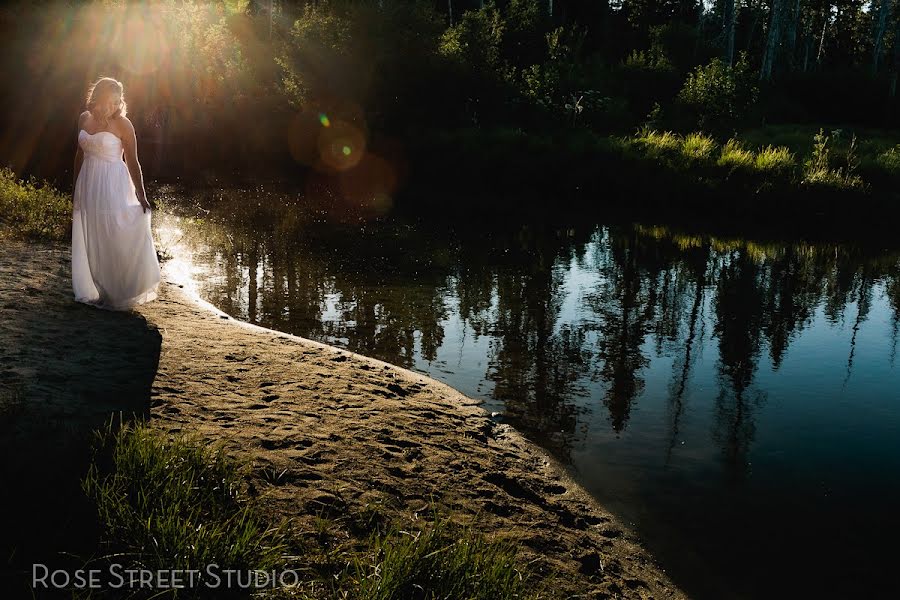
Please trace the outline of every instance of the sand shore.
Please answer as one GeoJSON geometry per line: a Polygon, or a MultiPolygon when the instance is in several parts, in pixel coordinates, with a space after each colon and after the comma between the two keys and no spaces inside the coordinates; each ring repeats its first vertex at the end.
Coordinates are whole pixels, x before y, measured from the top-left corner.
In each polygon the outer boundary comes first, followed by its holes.
{"type": "Polygon", "coordinates": [[[104,311],[72,301],[68,245],[4,241],[0,267],[0,348],[4,348],[0,376],[28,381],[31,392],[55,399],[62,414],[121,409],[123,393],[142,398],[153,425],[165,431],[196,433],[211,441],[225,440],[230,451],[254,462],[254,486],[273,515],[295,519],[300,529],[309,526],[317,511],[336,518],[374,506],[391,519],[407,522],[426,517],[422,512],[431,497],[458,522],[467,523],[478,513],[481,532],[516,541],[522,560],[541,573],[560,572],[557,588],[564,598],[685,598],[628,529],[602,508],[547,454],[508,425],[494,422],[476,401],[426,376],[329,346],[236,321],[179,286],[165,267],[159,299],[128,314],[104,311]]]}

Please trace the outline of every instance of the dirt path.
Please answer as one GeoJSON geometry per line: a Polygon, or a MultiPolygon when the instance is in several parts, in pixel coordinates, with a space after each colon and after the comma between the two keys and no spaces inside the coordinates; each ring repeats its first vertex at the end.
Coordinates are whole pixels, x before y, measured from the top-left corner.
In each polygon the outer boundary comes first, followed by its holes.
{"type": "Polygon", "coordinates": [[[548,455],[509,426],[496,423],[471,399],[439,382],[407,370],[307,340],[235,321],[176,285],[166,270],[159,300],[128,313],[112,313],[77,304],[71,298],[68,247],[5,242],[0,263],[0,348],[6,347],[0,366],[0,377],[28,379],[40,393],[55,397],[66,414],[89,409],[101,413],[123,407],[122,392],[147,398],[147,410],[155,426],[168,431],[197,433],[210,440],[224,440],[235,453],[252,459],[260,476],[257,487],[272,512],[310,524],[315,511],[337,517],[376,506],[388,517],[405,521],[421,517],[430,497],[451,511],[453,520],[464,523],[480,512],[481,531],[516,541],[523,559],[540,571],[559,569],[561,597],[684,598],[628,531],[565,474],[548,455]],[[93,397],[104,390],[106,402],[94,402],[93,397]]]}

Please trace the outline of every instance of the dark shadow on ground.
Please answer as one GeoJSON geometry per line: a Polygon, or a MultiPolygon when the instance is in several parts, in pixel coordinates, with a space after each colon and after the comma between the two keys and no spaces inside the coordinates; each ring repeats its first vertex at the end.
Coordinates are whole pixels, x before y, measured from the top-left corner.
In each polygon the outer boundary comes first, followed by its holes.
{"type": "MultiPolygon", "coordinates": [[[[97,549],[97,522],[92,506],[80,488],[91,457],[92,431],[105,426],[112,419],[117,423],[149,415],[151,389],[158,366],[161,347],[161,333],[138,313],[106,311],[76,302],[72,299],[69,248],[65,245],[5,243],[0,256],[0,586],[4,598],[32,597],[30,586],[35,563],[74,572],[97,549]]],[[[34,597],[52,597],[37,589],[34,597]]]]}

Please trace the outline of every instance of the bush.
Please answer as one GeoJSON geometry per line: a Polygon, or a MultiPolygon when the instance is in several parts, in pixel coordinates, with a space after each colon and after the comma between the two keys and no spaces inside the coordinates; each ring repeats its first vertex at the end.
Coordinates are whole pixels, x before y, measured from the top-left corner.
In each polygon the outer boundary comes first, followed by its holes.
{"type": "Polygon", "coordinates": [[[720,132],[734,126],[756,100],[758,92],[746,53],[742,53],[737,63],[732,67],[727,65],[719,58],[715,58],[707,65],[698,67],[689,75],[676,99],[690,125],[707,131],[720,132]]]}
{"type": "Polygon", "coordinates": [[[900,177],[900,145],[897,145],[879,154],[876,159],[876,163],[887,173],[893,177],[900,177]]]}
{"type": "MultiPolygon", "coordinates": [[[[281,69],[281,87],[293,106],[342,118],[360,118],[363,106],[369,124],[388,128],[411,123],[421,118],[429,119],[442,112],[434,109],[433,102],[442,98],[441,89],[451,89],[455,82],[447,80],[447,62],[438,52],[441,33],[444,29],[442,18],[430,4],[422,2],[325,0],[304,5],[302,14],[294,23],[275,60],[281,69]]],[[[483,38],[467,39],[447,40],[448,47],[462,52],[467,61],[479,53],[490,58],[492,49],[480,49],[483,38]]]]}
{"type": "Polygon", "coordinates": [[[858,165],[858,160],[856,156],[856,137],[852,139],[846,154],[846,167],[832,168],[829,144],[829,136],[825,135],[824,130],[820,129],[814,137],[814,142],[812,154],[805,163],[802,183],[809,185],[816,185],[835,188],[861,190],[865,188],[863,180],[854,172],[858,165]]]}
{"type": "Polygon", "coordinates": [[[12,169],[5,167],[0,170],[0,226],[20,237],[63,241],[69,239],[71,231],[71,217],[72,205],[69,194],[65,194],[45,181],[39,181],[32,177],[24,181],[20,180],[12,169]]]}

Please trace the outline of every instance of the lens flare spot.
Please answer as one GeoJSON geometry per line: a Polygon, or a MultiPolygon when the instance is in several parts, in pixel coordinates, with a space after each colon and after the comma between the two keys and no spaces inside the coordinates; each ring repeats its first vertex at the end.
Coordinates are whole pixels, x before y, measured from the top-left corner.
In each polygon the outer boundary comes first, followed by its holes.
{"type": "Polygon", "coordinates": [[[332,172],[341,172],[354,167],[366,155],[366,141],[364,133],[355,125],[342,120],[334,120],[329,128],[319,130],[318,143],[320,168],[332,172]]]}
{"type": "Polygon", "coordinates": [[[330,127],[330,121],[327,115],[323,113],[322,112],[319,116],[319,120],[322,126],[326,127],[330,127]]]}

